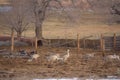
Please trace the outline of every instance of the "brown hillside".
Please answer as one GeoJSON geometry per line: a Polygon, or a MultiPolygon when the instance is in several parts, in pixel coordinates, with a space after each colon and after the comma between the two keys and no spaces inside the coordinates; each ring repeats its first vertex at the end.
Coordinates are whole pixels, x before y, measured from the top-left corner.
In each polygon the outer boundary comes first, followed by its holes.
{"type": "Polygon", "coordinates": [[[0,4],[9,4],[9,1],[7,0],[0,0],[0,4]]]}

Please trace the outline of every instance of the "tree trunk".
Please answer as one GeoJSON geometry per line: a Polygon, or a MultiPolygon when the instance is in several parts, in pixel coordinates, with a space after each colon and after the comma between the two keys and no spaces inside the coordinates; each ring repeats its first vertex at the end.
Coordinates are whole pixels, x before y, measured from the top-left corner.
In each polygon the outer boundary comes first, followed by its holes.
{"type": "Polygon", "coordinates": [[[38,40],[42,40],[43,36],[42,38],[42,25],[40,24],[38,25],[37,23],[35,28],[36,38],[37,36],[38,40]]]}
{"type": "Polygon", "coordinates": [[[14,50],[14,29],[12,27],[11,32],[11,54],[14,50]]]}
{"type": "Polygon", "coordinates": [[[36,16],[35,29],[35,33],[38,40],[42,40],[43,39],[42,30],[42,26],[43,20],[39,17],[44,17],[39,15],[41,14],[37,15],[36,16]]]}
{"type": "Polygon", "coordinates": [[[22,32],[18,31],[17,34],[17,38],[19,41],[22,36],[22,32]]]}
{"type": "Polygon", "coordinates": [[[50,1],[48,0],[42,0],[39,2],[40,1],[36,1],[36,4],[34,8],[35,20],[35,30],[36,36],[38,40],[42,40],[43,39],[42,30],[42,25],[45,18],[45,15],[47,7],[48,6],[50,1]]]}

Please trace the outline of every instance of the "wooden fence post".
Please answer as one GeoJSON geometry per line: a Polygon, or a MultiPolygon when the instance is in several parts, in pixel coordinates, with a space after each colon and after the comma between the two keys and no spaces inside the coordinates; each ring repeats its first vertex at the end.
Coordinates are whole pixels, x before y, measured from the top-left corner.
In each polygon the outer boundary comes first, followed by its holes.
{"type": "Polygon", "coordinates": [[[116,34],[114,32],[114,40],[113,45],[115,51],[116,49],[116,34]]]}
{"type": "Polygon", "coordinates": [[[93,49],[96,49],[95,43],[94,39],[92,42],[93,46],[93,49]]]}
{"type": "Polygon", "coordinates": [[[105,49],[105,40],[104,39],[102,40],[103,48],[102,50],[104,53],[105,49]]]}
{"type": "Polygon", "coordinates": [[[31,43],[32,48],[34,48],[35,44],[35,38],[33,36],[31,43]]]}
{"type": "Polygon", "coordinates": [[[101,33],[100,44],[100,49],[102,52],[103,48],[103,35],[101,33]]]}
{"type": "Polygon", "coordinates": [[[48,39],[48,45],[51,46],[51,41],[52,40],[48,39]]]}
{"type": "Polygon", "coordinates": [[[80,45],[79,33],[78,35],[77,33],[77,53],[79,53],[80,45]]]}
{"type": "Polygon", "coordinates": [[[86,47],[86,41],[87,40],[83,39],[83,44],[85,50],[86,47]]]}
{"type": "Polygon", "coordinates": [[[103,38],[103,34],[101,34],[100,44],[101,50],[103,54],[104,57],[105,55],[104,53],[105,49],[105,40],[103,38]]]}
{"type": "Polygon", "coordinates": [[[10,30],[12,31],[11,34],[11,54],[14,50],[14,29],[10,30]]]}
{"type": "Polygon", "coordinates": [[[35,39],[35,50],[37,54],[38,47],[37,40],[38,40],[36,36],[35,39]]]}

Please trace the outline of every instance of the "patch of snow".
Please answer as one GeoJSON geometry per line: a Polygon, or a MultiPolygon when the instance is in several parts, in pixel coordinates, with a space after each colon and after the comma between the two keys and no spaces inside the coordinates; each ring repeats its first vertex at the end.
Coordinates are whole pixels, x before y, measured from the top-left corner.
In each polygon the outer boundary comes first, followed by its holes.
{"type": "Polygon", "coordinates": [[[87,78],[66,78],[56,79],[58,78],[54,79],[56,78],[43,79],[32,79],[35,80],[120,80],[120,79],[117,79],[111,78],[112,76],[109,78],[102,78],[104,79],[100,78],[102,79],[97,78],[99,79],[96,79],[92,78],[94,79],[90,78],[91,79],[87,78]]]}
{"type": "Polygon", "coordinates": [[[53,78],[48,78],[50,79],[32,79],[35,80],[80,80],[77,78],[63,78],[59,79],[55,78],[57,79],[53,78]]]}

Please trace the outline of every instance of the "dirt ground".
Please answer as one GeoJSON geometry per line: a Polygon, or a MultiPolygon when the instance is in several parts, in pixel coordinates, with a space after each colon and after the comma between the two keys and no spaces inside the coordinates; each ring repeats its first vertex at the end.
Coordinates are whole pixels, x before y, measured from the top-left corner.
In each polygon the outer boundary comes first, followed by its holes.
{"type": "MultiPolygon", "coordinates": [[[[78,54],[77,51],[77,49],[73,48],[69,48],[70,50],[70,57],[65,63],[55,62],[52,64],[51,65],[48,61],[47,63],[46,55],[49,55],[49,52],[58,53],[60,54],[65,53],[65,52],[67,48],[56,48],[44,47],[40,47],[38,50],[38,54],[40,54],[39,62],[31,61],[33,62],[28,62],[28,59],[22,58],[5,58],[1,56],[0,57],[0,78],[7,78],[6,74],[9,74],[10,79],[11,78],[15,77],[19,77],[28,76],[30,78],[64,78],[62,77],[69,78],[77,77],[79,78],[84,77],[88,77],[92,76],[97,77],[117,76],[119,76],[120,78],[120,61],[116,60],[105,61],[103,57],[102,58],[102,53],[99,51],[87,50],[83,50],[81,49],[78,54]],[[88,59],[83,58],[83,55],[88,54],[90,54],[95,53],[95,57],[88,59]],[[4,74],[6,75],[1,75],[4,74]]],[[[31,47],[19,47],[15,49],[17,50],[16,51],[20,49],[33,50],[33,48],[31,47]]],[[[115,53],[119,55],[120,52],[113,52],[109,51],[111,52],[105,52],[106,55],[115,53]]],[[[0,48],[1,49],[3,49],[3,46],[2,48],[0,48]]],[[[4,47],[5,48],[7,49],[8,48],[4,47]]]]}

